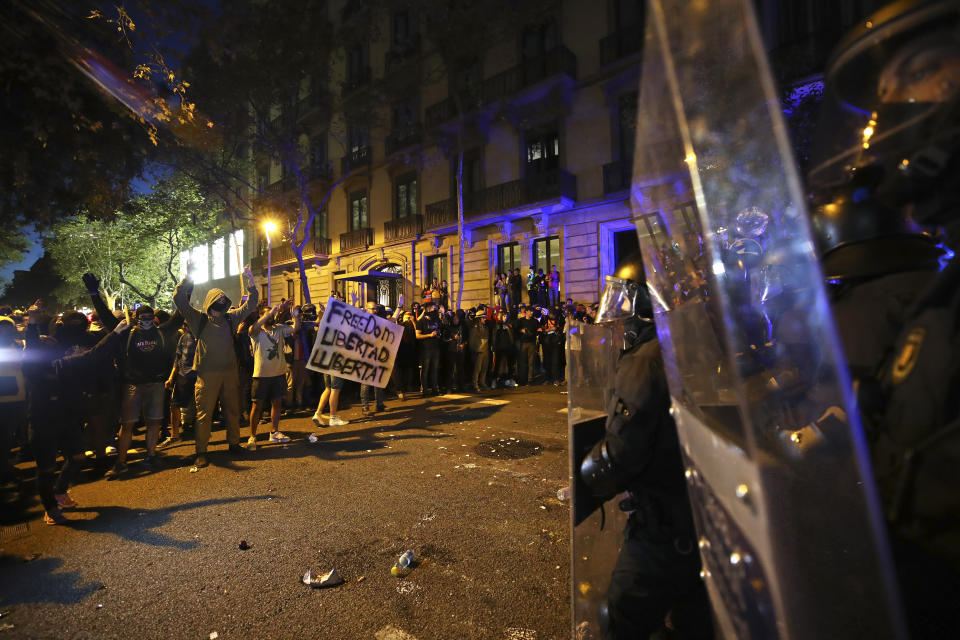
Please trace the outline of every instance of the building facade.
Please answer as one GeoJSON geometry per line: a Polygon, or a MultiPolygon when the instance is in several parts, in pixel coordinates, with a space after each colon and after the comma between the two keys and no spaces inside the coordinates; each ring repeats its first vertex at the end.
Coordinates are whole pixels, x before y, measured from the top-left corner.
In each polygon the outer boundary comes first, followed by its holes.
{"type": "MultiPolygon", "coordinates": [[[[429,77],[436,65],[415,20],[406,10],[380,16],[383,39],[359,44],[332,73],[332,80],[342,82],[344,103],[387,74],[406,74],[418,79],[414,93],[385,108],[382,131],[353,131],[349,122],[338,123],[347,143],[340,158],[325,157],[340,142],[332,135],[317,147],[316,198],[338,177],[350,173],[330,194],[327,206],[315,224],[316,236],[303,255],[309,267],[308,284],[314,300],[340,289],[348,301],[374,299],[392,307],[402,292],[408,302],[419,297],[420,289],[434,278],[448,282],[452,304],[456,301],[460,257],[455,176],[462,148],[464,205],[462,307],[494,302],[494,274],[518,267],[525,275],[529,266],[549,272],[555,264],[561,275],[561,296],[583,301],[597,301],[604,276],[612,272],[618,259],[638,248],[637,236],[627,199],[633,147],[643,25],[642,1],[600,3],[558,1],[540,22],[518,27],[517,37],[506,37],[478,55],[466,75],[429,77]],[[452,82],[473,82],[472,102],[459,116],[450,92],[452,82]]],[[[256,236],[254,267],[264,294],[270,289],[273,304],[285,297],[303,301],[295,255],[287,244],[271,246],[270,287],[266,286],[267,258],[263,233],[251,228],[248,233],[256,236]]],[[[277,194],[290,185],[280,167],[273,165],[263,183],[277,194]]]]}
{"type": "MultiPolygon", "coordinates": [[[[436,77],[432,70],[444,66],[423,32],[423,20],[408,9],[362,15],[378,23],[379,38],[348,45],[341,60],[322,75],[341,88],[342,113],[349,113],[351,104],[370,100],[377,84],[393,78],[407,78],[409,88],[383,103],[378,126],[359,126],[343,116],[324,117],[310,107],[310,92],[305,90],[299,114],[306,132],[301,143],[311,155],[310,188],[315,202],[327,197],[303,256],[307,266],[307,284],[313,300],[323,300],[336,289],[349,301],[374,300],[393,307],[402,293],[409,304],[433,278],[448,282],[452,305],[457,299],[461,240],[463,267],[462,308],[494,302],[493,280],[500,271],[559,268],[561,297],[588,302],[598,300],[605,277],[613,272],[618,261],[638,248],[638,233],[653,233],[658,224],[644,224],[643,217],[657,215],[655,191],[672,185],[652,185],[640,202],[650,204],[650,211],[634,221],[628,199],[634,148],[645,9],[643,0],[557,0],[534,22],[521,25],[461,66],[436,77]],[[458,232],[456,176],[461,150],[464,217],[462,237],[458,232]]],[[[859,1],[782,3],[757,1],[759,26],[772,52],[809,51],[797,69],[774,69],[782,82],[808,82],[846,26],[880,3],[859,1]]],[[[273,239],[269,254],[262,229],[247,229],[248,244],[263,299],[304,301],[303,289],[295,255],[287,243],[273,239]]],[[[276,161],[265,162],[256,180],[262,188],[279,197],[294,187],[290,174],[276,161]]],[[[333,22],[356,19],[356,4],[332,2],[328,8],[333,22]]],[[[671,194],[667,200],[687,210],[687,194],[671,194]]]]}

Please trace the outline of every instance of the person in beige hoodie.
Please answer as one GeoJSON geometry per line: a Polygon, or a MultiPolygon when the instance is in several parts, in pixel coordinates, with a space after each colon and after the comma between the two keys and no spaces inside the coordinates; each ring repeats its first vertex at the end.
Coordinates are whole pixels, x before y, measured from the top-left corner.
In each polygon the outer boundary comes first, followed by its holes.
{"type": "Polygon", "coordinates": [[[238,366],[235,348],[235,332],[241,321],[257,308],[259,297],[251,269],[248,264],[243,270],[248,284],[247,300],[239,307],[231,309],[231,302],[222,289],[213,288],[206,295],[201,312],[188,302],[193,289],[193,282],[188,268],[186,278],[177,285],[174,294],[174,303],[197,340],[194,367],[197,373],[195,392],[197,406],[196,445],[196,468],[207,466],[206,453],[211,430],[212,416],[219,398],[227,426],[227,437],[230,452],[239,455],[247,451],[239,445],[240,433],[239,413],[240,409],[238,366]]]}

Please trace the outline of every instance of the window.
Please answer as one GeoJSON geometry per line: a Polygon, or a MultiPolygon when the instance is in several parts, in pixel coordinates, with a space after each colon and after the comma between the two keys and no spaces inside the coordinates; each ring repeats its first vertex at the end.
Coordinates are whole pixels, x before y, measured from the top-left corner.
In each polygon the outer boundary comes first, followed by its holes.
{"type": "MultiPolygon", "coordinates": [[[[542,61],[541,64],[545,64],[544,56],[558,45],[557,27],[555,21],[551,20],[539,25],[526,27],[523,32],[521,56],[525,62],[534,61],[542,61]]],[[[535,73],[539,72],[542,77],[542,70],[529,69],[530,64],[524,64],[525,70],[529,73],[535,73]]]]}
{"type": "Polygon", "coordinates": [[[212,279],[217,280],[225,277],[225,265],[224,260],[225,256],[226,236],[215,240],[212,246],[212,279]]]}
{"type": "Polygon", "coordinates": [[[361,229],[369,226],[368,211],[368,194],[364,191],[351,193],[350,198],[350,227],[351,231],[361,229]]]}
{"type": "Polygon", "coordinates": [[[229,236],[230,242],[228,260],[229,275],[233,276],[240,274],[243,257],[244,233],[242,229],[238,229],[229,236]]]}
{"type": "Polygon", "coordinates": [[[475,106],[479,99],[483,80],[482,75],[482,68],[479,60],[474,60],[471,62],[458,65],[451,76],[451,92],[458,93],[465,109],[475,106]]]}
{"type": "Polygon", "coordinates": [[[497,249],[497,273],[507,273],[515,269],[520,268],[520,245],[516,242],[499,245],[497,249]]]}
{"type": "Polygon", "coordinates": [[[326,166],[328,161],[327,152],[327,141],[325,133],[311,139],[312,146],[310,151],[311,165],[314,168],[322,168],[326,166]]]}
{"type": "Polygon", "coordinates": [[[209,258],[208,245],[205,244],[194,247],[191,252],[191,256],[193,265],[193,279],[196,284],[201,284],[209,281],[209,258]]]}
{"type": "Polygon", "coordinates": [[[261,192],[265,192],[268,188],[270,182],[269,177],[269,172],[257,173],[257,189],[261,192]]]}
{"type": "Polygon", "coordinates": [[[394,129],[404,129],[409,128],[417,122],[419,111],[416,98],[413,97],[394,104],[392,108],[392,124],[394,129]]]}
{"type": "Polygon", "coordinates": [[[447,279],[447,255],[437,255],[428,257],[426,261],[424,286],[430,285],[435,277],[439,282],[447,279]]]}
{"type": "Polygon", "coordinates": [[[287,285],[287,289],[286,300],[295,300],[295,284],[293,279],[289,279],[286,281],[287,285]]]}
{"type": "Polygon", "coordinates": [[[557,170],[559,166],[559,137],[556,129],[527,137],[526,145],[526,164],[528,177],[540,175],[557,170]]]}
{"type": "Polygon", "coordinates": [[[338,293],[342,300],[346,300],[346,281],[341,279],[337,279],[336,276],[340,275],[345,273],[345,271],[341,270],[333,272],[334,280],[334,292],[338,293]]]}
{"type": "Polygon", "coordinates": [[[541,269],[547,274],[555,264],[559,269],[563,268],[560,262],[560,239],[556,236],[551,237],[535,240],[534,245],[534,268],[538,270],[541,269]]]}
{"type": "Polygon", "coordinates": [[[411,46],[415,32],[414,25],[409,10],[402,10],[394,13],[393,18],[392,45],[398,49],[404,49],[411,46]]]}
{"type": "Polygon", "coordinates": [[[354,86],[365,84],[369,79],[367,47],[362,42],[348,47],[347,83],[354,86]]]}
{"type": "MultiPolygon", "coordinates": [[[[464,152],[462,182],[463,180],[464,210],[469,210],[473,208],[478,194],[483,188],[482,156],[478,147],[464,152]]],[[[458,159],[455,155],[452,162],[451,173],[452,178],[451,193],[456,195],[456,174],[458,166],[458,159]]]]}
{"type": "Polygon", "coordinates": [[[269,305],[270,301],[268,299],[268,292],[269,294],[268,284],[264,283],[265,284],[261,284],[260,300],[264,302],[269,305]]]}
{"type": "Polygon", "coordinates": [[[416,215],[418,211],[418,185],[416,173],[411,173],[398,177],[395,190],[395,217],[398,219],[404,219],[416,215]]]}
{"type": "Polygon", "coordinates": [[[328,208],[325,204],[317,213],[314,220],[312,230],[312,234],[315,238],[319,237],[326,238],[328,237],[328,208]]]}
{"type": "Polygon", "coordinates": [[[634,148],[636,132],[637,116],[637,101],[638,95],[636,91],[620,96],[618,102],[618,120],[617,122],[620,157],[622,159],[632,158],[634,154],[634,148]]]}

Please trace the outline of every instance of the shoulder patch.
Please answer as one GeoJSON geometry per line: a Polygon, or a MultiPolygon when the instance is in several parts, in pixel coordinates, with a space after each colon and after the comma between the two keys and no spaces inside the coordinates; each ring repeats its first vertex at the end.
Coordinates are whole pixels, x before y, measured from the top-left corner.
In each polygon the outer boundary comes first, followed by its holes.
{"type": "Polygon", "coordinates": [[[926,329],[917,327],[911,330],[907,337],[905,342],[892,367],[892,380],[894,384],[899,384],[909,376],[917,362],[920,351],[926,335],[926,329]]]}

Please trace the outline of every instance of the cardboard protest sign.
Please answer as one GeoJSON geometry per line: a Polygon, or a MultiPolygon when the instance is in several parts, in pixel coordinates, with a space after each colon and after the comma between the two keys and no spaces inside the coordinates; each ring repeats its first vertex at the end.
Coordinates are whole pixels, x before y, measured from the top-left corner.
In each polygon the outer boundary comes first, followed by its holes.
{"type": "Polygon", "coordinates": [[[317,336],[306,367],[314,371],[381,388],[387,385],[393,368],[403,329],[399,325],[330,297],[327,302],[327,306],[317,330],[317,336]]]}

